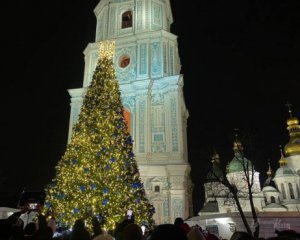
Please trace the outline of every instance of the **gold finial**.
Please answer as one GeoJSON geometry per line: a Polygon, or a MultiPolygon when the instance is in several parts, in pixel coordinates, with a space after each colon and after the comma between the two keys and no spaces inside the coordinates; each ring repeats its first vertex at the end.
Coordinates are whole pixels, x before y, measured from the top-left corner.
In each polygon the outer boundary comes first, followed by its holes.
{"type": "Polygon", "coordinates": [[[104,58],[113,59],[115,52],[115,41],[113,40],[108,40],[100,42],[99,51],[99,55],[102,60],[104,58]]]}
{"type": "Polygon", "coordinates": [[[280,148],[281,157],[279,161],[280,167],[287,165],[287,161],[284,157],[283,151],[282,150],[282,146],[281,145],[279,146],[280,148]]]}
{"type": "Polygon", "coordinates": [[[235,141],[233,143],[233,149],[235,153],[238,153],[243,151],[243,147],[241,142],[238,138],[238,130],[240,130],[236,128],[234,129],[235,133],[235,141]]]}
{"type": "Polygon", "coordinates": [[[271,168],[270,161],[268,161],[269,168],[267,172],[266,173],[268,177],[272,177],[272,173],[273,173],[271,168]]]}
{"type": "Polygon", "coordinates": [[[288,101],[285,105],[287,106],[288,110],[289,113],[291,118],[293,118],[292,111],[291,106],[292,108],[292,103],[291,105],[288,101]]]}

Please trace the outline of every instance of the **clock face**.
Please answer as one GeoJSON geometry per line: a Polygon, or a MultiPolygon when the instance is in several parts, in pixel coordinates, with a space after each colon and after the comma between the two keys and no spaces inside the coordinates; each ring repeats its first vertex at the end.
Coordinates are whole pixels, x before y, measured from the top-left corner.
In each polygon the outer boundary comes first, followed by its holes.
{"type": "Polygon", "coordinates": [[[126,68],[130,63],[130,56],[126,54],[125,54],[121,56],[120,55],[119,62],[119,67],[122,68],[126,68]]]}

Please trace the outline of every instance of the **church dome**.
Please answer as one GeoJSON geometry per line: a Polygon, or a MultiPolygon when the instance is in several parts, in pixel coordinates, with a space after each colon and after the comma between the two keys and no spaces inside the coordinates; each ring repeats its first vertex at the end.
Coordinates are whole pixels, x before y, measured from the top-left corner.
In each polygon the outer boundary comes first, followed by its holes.
{"type": "Polygon", "coordinates": [[[266,193],[267,192],[277,192],[279,191],[275,188],[277,187],[270,186],[267,186],[263,187],[262,191],[266,193]]]}
{"type": "Polygon", "coordinates": [[[278,169],[277,170],[275,174],[275,178],[285,177],[292,176],[298,176],[293,170],[286,165],[285,165],[283,166],[282,166],[278,169]]]}
{"type": "Polygon", "coordinates": [[[236,139],[233,143],[234,158],[233,159],[227,166],[227,172],[230,173],[239,172],[244,171],[244,169],[248,168],[248,170],[252,170],[253,168],[251,161],[244,157],[243,152],[243,146],[240,140],[239,140],[236,135],[236,139]]]}
{"type": "Polygon", "coordinates": [[[298,125],[299,124],[299,120],[295,117],[292,117],[287,120],[287,125],[289,126],[294,125],[298,125]]]}
{"type": "Polygon", "coordinates": [[[289,142],[284,148],[284,149],[286,156],[289,156],[300,155],[300,139],[299,141],[293,142],[289,142]]]}
{"type": "Polygon", "coordinates": [[[292,116],[292,112],[290,108],[290,106],[292,105],[288,104],[289,108],[290,117],[287,121],[287,130],[289,131],[289,135],[290,137],[289,142],[285,145],[284,150],[285,154],[287,157],[296,155],[300,155],[300,127],[298,118],[292,116]]]}
{"type": "Polygon", "coordinates": [[[244,171],[244,167],[248,167],[249,170],[252,170],[252,166],[253,168],[251,161],[246,158],[241,154],[240,153],[236,153],[232,161],[228,164],[227,169],[228,173],[239,172],[244,171]]]}

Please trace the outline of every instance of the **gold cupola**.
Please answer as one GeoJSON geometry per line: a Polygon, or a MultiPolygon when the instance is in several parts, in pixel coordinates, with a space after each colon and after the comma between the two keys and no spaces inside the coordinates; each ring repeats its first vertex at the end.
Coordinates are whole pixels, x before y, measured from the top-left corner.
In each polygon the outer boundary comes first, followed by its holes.
{"type": "Polygon", "coordinates": [[[235,141],[233,143],[233,150],[235,154],[238,153],[242,153],[243,151],[243,146],[241,142],[238,138],[238,136],[236,133],[235,137],[235,141]]]}
{"type": "Polygon", "coordinates": [[[281,157],[279,161],[278,160],[280,167],[286,166],[287,165],[287,161],[284,157],[284,155],[282,150],[280,147],[281,157]]]}
{"type": "Polygon", "coordinates": [[[268,163],[269,167],[268,171],[266,173],[268,177],[268,178],[272,177],[273,172],[271,168],[270,161],[268,163]]]}
{"type": "Polygon", "coordinates": [[[285,154],[287,157],[296,155],[300,155],[300,127],[298,118],[292,116],[291,104],[287,104],[289,111],[290,117],[287,121],[287,130],[289,131],[289,135],[290,137],[289,142],[285,145],[284,150],[285,154]]]}

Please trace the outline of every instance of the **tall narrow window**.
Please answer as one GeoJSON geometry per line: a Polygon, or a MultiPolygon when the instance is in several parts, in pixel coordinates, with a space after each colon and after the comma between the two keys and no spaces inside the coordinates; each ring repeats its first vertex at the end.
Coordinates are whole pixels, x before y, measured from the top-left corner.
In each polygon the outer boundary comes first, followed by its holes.
{"type": "Polygon", "coordinates": [[[127,130],[129,134],[130,132],[131,119],[130,112],[126,109],[124,108],[123,111],[125,120],[127,124],[127,130]]]}
{"type": "Polygon", "coordinates": [[[122,16],[122,29],[127,28],[133,27],[132,26],[132,11],[127,11],[123,13],[122,16]]]}
{"type": "Polygon", "coordinates": [[[285,184],[281,183],[281,190],[283,198],[284,199],[286,199],[286,194],[285,190],[284,185],[285,184]]]}
{"type": "Polygon", "coordinates": [[[271,196],[271,203],[275,203],[275,197],[273,196],[271,196]]]}
{"type": "Polygon", "coordinates": [[[160,192],[160,186],[155,186],[154,191],[155,192],[160,192]]]}
{"type": "Polygon", "coordinates": [[[290,194],[291,199],[295,199],[294,191],[292,185],[292,183],[288,183],[290,194]]]}

